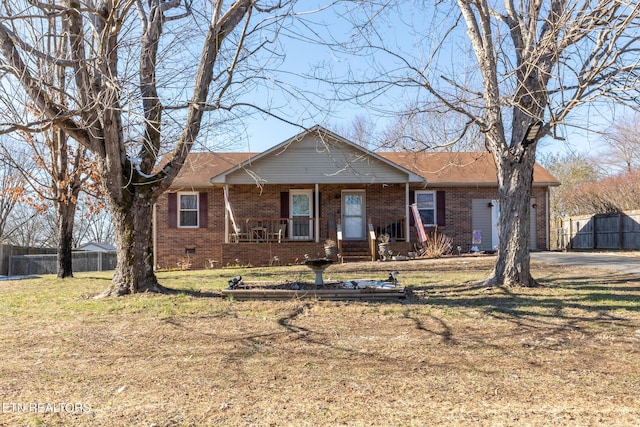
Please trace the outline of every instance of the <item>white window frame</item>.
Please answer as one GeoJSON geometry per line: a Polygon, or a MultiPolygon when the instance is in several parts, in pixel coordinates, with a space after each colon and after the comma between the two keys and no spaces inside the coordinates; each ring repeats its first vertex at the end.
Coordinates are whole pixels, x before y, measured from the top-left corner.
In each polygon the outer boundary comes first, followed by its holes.
{"type": "Polygon", "coordinates": [[[313,207],[314,206],[313,199],[313,190],[309,189],[289,189],[289,208],[290,212],[289,229],[289,235],[292,240],[313,240],[314,236],[313,223],[313,214],[314,216],[313,207]],[[303,220],[308,217],[305,216],[293,217],[293,200],[295,195],[304,195],[308,197],[309,203],[309,236],[302,235],[300,236],[295,235],[294,226],[294,220],[303,220]]]}
{"type": "Polygon", "coordinates": [[[187,229],[192,228],[199,228],[200,205],[199,194],[198,192],[178,192],[177,199],[177,222],[178,228],[183,228],[187,229]],[[196,196],[196,205],[195,209],[182,209],[181,200],[182,196],[196,196]],[[182,212],[193,212],[195,211],[196,215],[196,225],[182,225],[182,212]]]}
{"type": "Polygon", "coordinates": [[[437,222],[437,202],[436,191],[426,190],[416,190],[415,193],[415,202],[417,206],[419,211],[433,210],[433,223],[423,223],[424,226],[436,226],[437,222]],[[426,194],[431,194],[433,198],[433,208],[429,209],[421,208],[418,202],[418,195],[423,195],[426,194]]]}

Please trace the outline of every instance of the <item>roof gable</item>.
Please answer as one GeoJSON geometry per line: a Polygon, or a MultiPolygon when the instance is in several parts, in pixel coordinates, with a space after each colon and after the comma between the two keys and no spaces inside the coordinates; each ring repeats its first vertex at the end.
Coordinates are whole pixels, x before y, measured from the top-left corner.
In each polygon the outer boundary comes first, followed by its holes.
{"type": "Polygon", "coordinates": [[[211,182],[233,184],[266,184],[341,183],[390,183],[421,182],[423,178],[402,167],[319,126],[316,126],[250,159],[223,173],[213,177],[211,182]]]}
{"type": "MultiPolygon", "coordinates": [[[[357,183],[402,183],[406,182],[423,183],[431,187],[440,186],[497,186],[496,168],[492,155],[487,152],[372,152],[349,141],[317,125],[308,131],[301,133],[262,153],[189,153],[181,171],[172,184],[172,189],[189,189],[206,187],[212,184],[285,184],[330,183],[344,184],[357,183]]],[[[534,167],[534,186],[556,186],[561,183],[546,170],[536,163],[534,167]]]]}

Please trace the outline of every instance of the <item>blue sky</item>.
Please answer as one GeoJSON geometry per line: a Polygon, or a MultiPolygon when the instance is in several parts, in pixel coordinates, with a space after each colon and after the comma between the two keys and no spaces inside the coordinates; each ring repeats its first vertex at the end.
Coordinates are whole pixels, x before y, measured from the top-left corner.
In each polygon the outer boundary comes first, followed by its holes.
{"type": "MultiPolygon", "coordinates": [[[[349,127],[356,116],[369,117],[377,123],[376,131],[382,131],[390,121],[390,117],[380,117],[373,111],[368,111],[364,106],[349,102],[334,103],[328,104],[321,102],[317,109],[310,103],[304,101],[298,102],[286,97],[276,89],[252,94],[258,99],[269,98],[269,105],[277,107],[278,114],[285,116],[287,120],[308,127],[321,123],[331,128],[338,127],[349,127]]],[[[334,74],[366,72],[369,58],[339,54],[325,46],[305,42],[285,37],[280,39],[286,53],[286,59],[280,67],[294,73],[310,73],[315,69],[320,69],[324,73],[331,69],[334,74]]],[[[263,151],[293,136],[302,130],[298,127],[258,113],[246,119],[246,135],[231,149],[241,151],[263,151]]],[[[546,136],[538,145],[538,152],[542,154],[584,150],[593,151],[598,149],[599,136],[595,133],[567,126],[558,127],[558,132],[565,140],[556,140],[546,136]]],[[[342,9],[331,9],[318,14],[309,16],[309,21],[318,21],[324,23],[313,27],[322,37],[342,39],[353,29],[335,15],[342,9]]],[[[395,26],[381,29],[382,36],[400,49],[418,42],[424,43],[426,39],[417,40],[423,35],[397,30],[395,26]]],[[[597,128],[605,128],[612,119],[611,114],[603,114],[596,109],[585,109],[573,115],[573,120],[578,123],[584,123],[597,128]]],[[[330,97],[332,89],[313,80],[299,78],[290,74],[286,77],[291,85],[311,93],[318,92],[330,97]]],[[[418,20],[420,25],[432,23],[438,17],[420,16],[407,9],[399,19],[405,22],[418,20]]],[[[397,92],[392,91],[376,100],[382,105],[387,104],[390,110],[400,103],[397,92]]],[[[459,60],[460,52],[455,48],[443,49],[442,59],[450,62],[459,60]]],[[[304,7],[308,7],[311,2],[303,2],[304,7]]],[[[438,37],[434,33],[433,40],[438,37]]]]}

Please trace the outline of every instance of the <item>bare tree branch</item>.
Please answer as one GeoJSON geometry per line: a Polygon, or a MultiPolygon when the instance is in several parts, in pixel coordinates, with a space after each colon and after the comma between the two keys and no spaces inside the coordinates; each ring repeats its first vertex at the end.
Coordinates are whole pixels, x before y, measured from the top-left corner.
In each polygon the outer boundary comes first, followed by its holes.
{"type": "MultiPolygon", "coordinates": [[[[10,21],[0,17],[0,67],[3,85],[10,90],[0,95],[0,100],[23,119],[0,123],[2,132],[50,127],[65,132],[94,155],[113,217],[119,254],[118,268],[109,291],[118,295],[131,292],[163,290],[155,278],[151,256],[151,206],[171,184],[198,138],[202,126],[211,123],[223,125],[236,113],[224,114],[229,110],[250,105],[242,96],[251,86],[243,83],[266,81],[267,65],[277,55],[267,49],[279,35],[283,20],[290,15],[293,0],[242,0],[201,2],[194,8],[190,0],[67,0],[52,7],[34,0],[3,0],[0,4],[10,21]],[[37,72],[37,61],[64,67],[66,87],[50,84],[42,73],[37,72]],[[47,42],[65,45],[64,53],[51,58],[30,54],[33,49],[49,53],[44,47],[47,42]],[[54,40],[43,36],[43,30],[50,23],[65,36],[54,40]],[[157,169],[162,153],[168,153],[162,167],[157,169]],[[24,98],[27,108],[16,107],[24,98]]],[[[261,110],[278,115],[265,106],[258,106],[261,110]]]]}
{"type": "MultiPolygon", "coordinates": [[[[609,102],[637,107],[640,90],[638,47],[640,32],[640,5],[626,0],[456,0],[456,2],[419,3],[397,1],[392,5],[363,2],[346,15],[357,21],[355,35],[342,45],[345,52],[358,52],[360,58],[371,56],[365,76],[350,81],[361,88],[352,90],[342,97],[366,104],[389,93],[411,97],[415,103],[407,103],[407,115],[414,113],[438,115],[447,110],[451,117],[467,117],[466,122],[481,131],[486,147],[492,154],[497,167],[498,190],[501,213],[499,258],[489,284],[535,284],[530,274],[528,253],[530,208],[527,199],[530,195],[537,143],[544,135],[553,134],[558,126],[571,124],[572,113],[583,107],[598,103],[609,102]],[[416,44],[393,44],[393,33],[380,30],[394,21],[407,25],[394,31],[415,35],[416,44]],[[421,15],[434,16],[429,26],[418,27],[419,19],[402,20],[404,10],[416,17],[417,5],[425,9],[421,15]],[[456,26],[460,16],[465,29],[456,26]]],[[[423,146],[426,150],[431,145],[426,136],[407,134],[406,138],[425,138],[423,146]]],[[[463,137],[470,128],[460,125],[457,130],[463,137]]],[[[350,83],[339,86],[350,90],[350,83]]]]}

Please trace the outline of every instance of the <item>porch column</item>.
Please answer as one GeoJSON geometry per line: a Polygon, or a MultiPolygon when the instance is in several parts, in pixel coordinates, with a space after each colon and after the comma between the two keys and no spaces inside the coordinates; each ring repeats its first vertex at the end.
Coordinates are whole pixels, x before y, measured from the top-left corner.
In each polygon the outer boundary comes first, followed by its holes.
{"type": "MultiPolygon", "coordinates": [[[[227,202],[225,199],[224,204],[225,204],[224,215],[224,242],[226,243],[230,243],[229,240],[229,223],[230,221],[229,214],[227,206],[227,202]]],[[[228,184],[224,184],[224,188],[223,190],[225,195],[229,195],[229,188],[228,184]]]]}
{"type": "Polygon", "coordinates": [[[319,214],[320,210],[319,189],[319,184],[317,183],[315,184],[314,199],[314,207],[315,227],[314,225],[315,242],[317,243],[319,242],[320,222],[319,214]]]}
{"type": "Polygon", "coordinates": [[[410,242],[410,224],[409,217],[410,213],[409,206],[410,199],[409,182],[405,182],[405,201],[406,199],[405,206],[405,240],[406,242],[410,242]]]}

